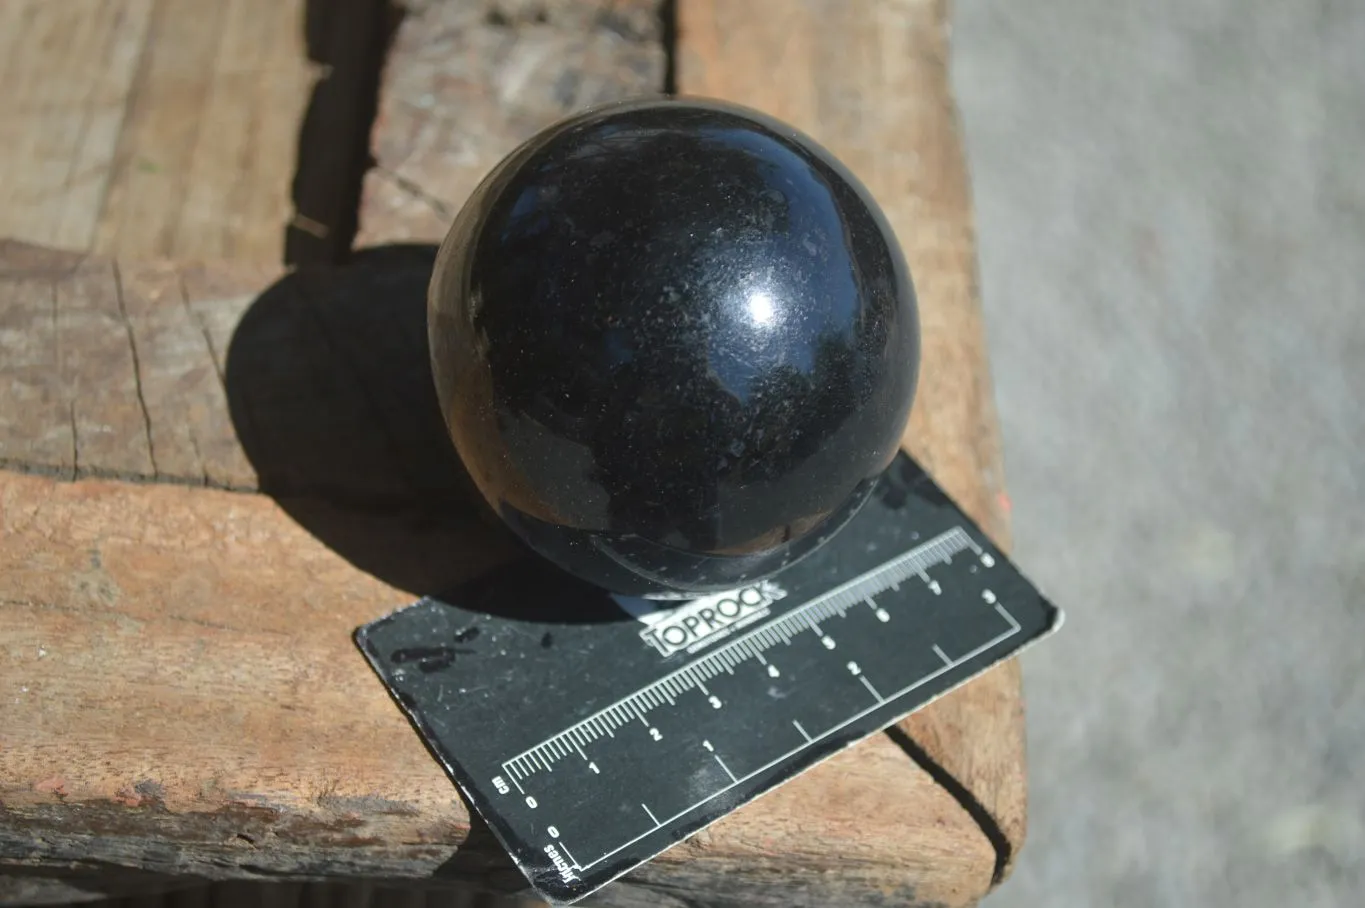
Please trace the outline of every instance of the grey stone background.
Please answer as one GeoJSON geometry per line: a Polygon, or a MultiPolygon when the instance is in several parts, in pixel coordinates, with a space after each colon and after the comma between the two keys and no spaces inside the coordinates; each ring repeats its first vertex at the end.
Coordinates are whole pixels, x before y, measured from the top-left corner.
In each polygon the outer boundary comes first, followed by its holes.
{"type": "Polygon", "coordinates": [[[1360,0],[955,0],[953,78],[965,125],[979,231],[983,290],[1019,559],[1069,613],[1064,632],[1025,656],[1031,784],[1031,831],[1016,872],[987,906],[1362,906],[1365,902],[1365,6],[1360,0]]]}

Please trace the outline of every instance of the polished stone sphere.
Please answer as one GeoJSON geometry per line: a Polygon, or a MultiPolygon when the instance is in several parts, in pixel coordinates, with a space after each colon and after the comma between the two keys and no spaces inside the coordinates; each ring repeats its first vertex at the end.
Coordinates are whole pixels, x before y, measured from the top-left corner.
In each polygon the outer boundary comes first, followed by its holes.
{"type": "Polygon", "coordinates": [[[919,361],[918,316],[910,275],[893,232],[868,191],[831,154],[795,129],[751,110],[715,101],[659,99],[606,105],[549,127],[515,150],[488,175],[460,212],[440,250],[429,293],[429,337],[436,388],[452,439],[474,482],[497,513],[530,547],[572,573],[614,592],[668,598],[736,588],[769,576],[820,546],[856,513],[897,451],[911,408],[919,361]]]}

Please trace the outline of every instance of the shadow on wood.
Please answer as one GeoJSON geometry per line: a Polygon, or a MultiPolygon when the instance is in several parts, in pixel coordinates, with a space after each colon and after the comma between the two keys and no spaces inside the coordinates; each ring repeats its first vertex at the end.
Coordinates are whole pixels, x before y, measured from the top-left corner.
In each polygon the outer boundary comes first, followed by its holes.
{"type": "Polygon", "coordinates": [[[301,268],[275,281],[247,306],[230,337],[224,374],[228,411],[236,438],[257,479],[257,486],[309,533],[358,569],[407,593],[457,599],[467,607],[513,619],[581,623],[628,620],[593,588],[543,563],[529,572],[516,562],[530,556],[478,493],[447,434],[432,379],[427,338],[426,293],[437,247],[414,243],[362,250],[347,266],[301,268]]]}
{"type": "Polygon", "coordinates": [[[6,864],[0,871],[0,905],[69,905],[133,897],[143,898],[161,896],[169,903],[176,892],[189,888],[206,885],[206,881],[195,878],[184,878],[93,862],[83,865],[74,861],[75,866],[61,869],[28,867],[6,864]]]}
{"type": "Polygon", "coordinates": [[[426,332],[425,295],[436,247],[416,244],[363,250],[348,267],[297,270],[268,287],[243,314],[228,348],[225,375],[229,412],[242,448],[259,476],[259,489],[274,498],[303,527],[351,563],[388,584],[418,595],[440,593],[514,556],[517,547],[476,491],[446,433],[431,378],[426,332]]]}
{"type": "Polygon", "coordinates": [[[308,59],[324,66],[323,74],[316,84],[300,127],[296,169],[291,193],[296,211],[286,232],[284,258],[287,264],[337,263],[346,260],[357,230],[362,181],[372,162],[369,148],[370,132],[377,109],[380,73],[387,48],[402,18],[402,9],[388,0],[306,0],[304,30],[308,59]]]}

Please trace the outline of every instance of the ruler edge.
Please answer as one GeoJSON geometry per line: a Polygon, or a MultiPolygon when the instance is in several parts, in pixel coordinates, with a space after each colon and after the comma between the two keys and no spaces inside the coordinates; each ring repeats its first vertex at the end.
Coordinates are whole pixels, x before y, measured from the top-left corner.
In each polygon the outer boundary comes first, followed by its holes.
{"type": "MultiPolygon", "coordinates": [[[[1051,611],[1049,622],[1043,629],[1006,654],[990,660],[979,669],[945,688],[919,705],[825,753],[793,775],[758,792],[740,804],[719,814],[648,857],[627,865],[600,883],[569,900],[558,898],[538,887],[531,874],[510,847],[495,823],[491,822],[478,803],[479,799],[458,776],[466,773],[473,779],[473,773],[456,767],[444,756],[433,742],[439,739],[412,709],[407,706],[389,684],[374,653],[370,650],[368,632],[371,627],[385,623],[402,613],[428,603],[440,603],[435,597],[424,596],[356,628],[352,635],[353,640],[391,698],[418,733],[426,748],[461,794],[468,808],[482,820],[527,882],[531,891],[554,906],[572,905],[592,895],[665,852],[690,839],[736,811],[783,787],[832,758],[886,730],[974,680],[1008,660],[1017,657],[1058,632],[1065,623],[1065,612],[1035,584],[1002,551],[1001,556],[1035,592],[1040,603],[1051,611]]],[[[967,524],[978,532],[992,548],[999,549],[979,527],[963,514],[967,524]]],[[[906,753],[905,758],[918,767],[917,762],[906,753]]]]}

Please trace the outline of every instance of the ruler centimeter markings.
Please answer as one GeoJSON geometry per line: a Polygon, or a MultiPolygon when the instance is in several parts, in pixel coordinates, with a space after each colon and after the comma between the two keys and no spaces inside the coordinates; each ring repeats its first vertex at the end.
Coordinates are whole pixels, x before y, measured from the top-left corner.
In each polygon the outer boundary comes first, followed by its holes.
{"type": "MultiPolygon", "coordinates": [[[[704,682],[720,674],[726,664],[734,665],[737,659],[759,657],[764,651],[807,630],[819,631],[818,621],[837,615],[841,617],[852,607],[869,599],[902,580],[919,575],[935,563],[951,561],[953,556],[969,549],[980,556],[982,549],[958,526],[936,538],[873,570],[819,597],[647,686],[620,699],[591,716],[502,763],[504,770],[533,754],[548,765],[556,759],[547,749],[568,736],[580,734],[593,741],[599,737],[603,717],[609,722],[624,709],[635,710],[640,717],[651,708],[648,699],[654,690],[670,686],[679,692],[700,688],[705,692],[704,682]]],[[[988,648],[1016,633],[1019,628],[1005,610],[999,609],[1014,628],[984,647],[988,648]]]]}
{"type": "Polygon", "coordinates": [[[472,582],[442,599],[426,598],[357,630],[357,642],[402,709],[539,895],[554,904],[572,903],[778,785],[906,715],[1059,628],[1062,616],[910,459],[902,454],[871,500],[829,543],[770,580],[739,590],[657,608],[622,602],[537,562],[523,562],[472,582]]]}
{"type": "MultiPolygon", "coordinates": [[[[578,737],[591,744],[602,737],[602,726],[619,727],[618,715],[633,715],[651,729],[645,715],[666,704],[658,692],[672,689],[680,693],[695,689],[714,700],[703,683],[749,659],[758,660],[766,650],[785,644],[802,632],[814,632],[828,650],[837,647],[820,624],[844,615],[857,606],[870,606],[880,621],[886,622],[874,598],[906,579],[917,577],[936,588],[942,588],[925,572],[937,564],[950,564],[954,556],[969,551],[989,567],[995,562],[961,527],[954,527],[912,550],[829,591],[619,700],[500,764],[505,772],[513,776],[530,756],[549,767],[560,759],[563,743],[578,737]]],[[[803,741],[738,778],[716,753],[711,755],[731,782],[660,821],[647,807],[653,827],[584,863],[574,862],[573,869],[588,871],[647,836],[806,749],[830,737],[888,703],[909,694],[938,677],[1001,644],[1020,632],[1020,625],[989,588],[981,594],[1007,624],[1005,629],[957,658],[949,658],[937,642],[930,646],[943,665],[884,697],[853,662],[848,666],[876,701],[821,732],[812,735],[798,725],[803,741]]],[[[534,765],[529,773],[514,776],[520,783],[538,771],[534,765]]]]}
{"type": "Polygon", "coordinates": [[[887,702],[910,693],[923,684],[1010,638],[1020,631],[1019,626],[1002,606],[997,605],[997,611],[1010,622],[1011,628],[958,659],[948,663],[940,670],[925,676],[921,680],[898,691],[886,698],[879,697],[877,703],[851,716],[843,722],[815,736],[810,736],[798,725],[798,729],[806,739],[803,745],[793,748],[741,778],[737,778],[725,767],[725,772],[731,777],[732,785],[716,792],[662,821],[650,816],[654,821],[654,828],[622,844],[614,850],[601,855],[587,864],[575,864],[575,869],[588,870],[638,841],[654,831],[694,810],[726,792],[732,787],[758,775],[811,745],[829,737],[855,721],[868,715],[887,702]]]}

